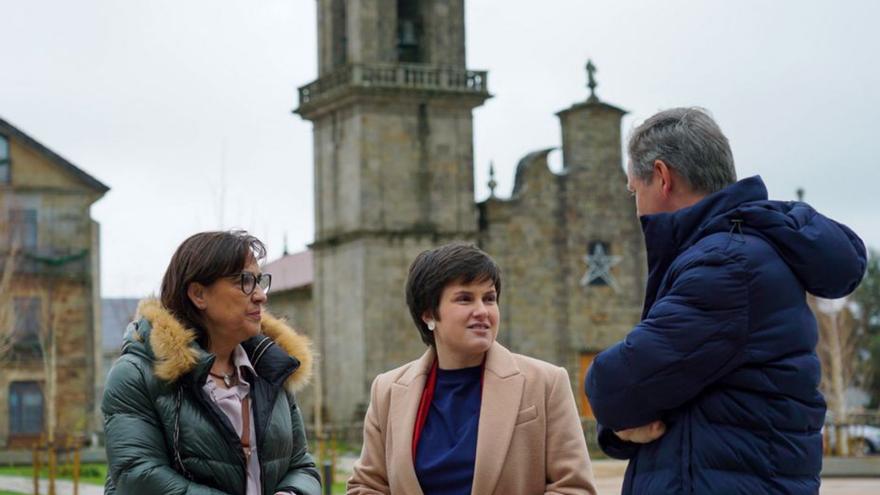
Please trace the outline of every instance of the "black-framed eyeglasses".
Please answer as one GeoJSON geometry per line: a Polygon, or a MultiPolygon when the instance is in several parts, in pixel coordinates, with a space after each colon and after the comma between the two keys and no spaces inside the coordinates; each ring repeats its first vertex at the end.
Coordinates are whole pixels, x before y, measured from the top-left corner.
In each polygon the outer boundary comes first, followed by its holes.
{"type": "Polygon", "coordinates": [[[258,285],[262,289],[264,293],[268,293],[271,286],[272,275],[268,273],[256,274],[249,272],[243,272],[237,276],[240,282],[240,287],[243,293],[247,295],[252,295],[258,285]]]}

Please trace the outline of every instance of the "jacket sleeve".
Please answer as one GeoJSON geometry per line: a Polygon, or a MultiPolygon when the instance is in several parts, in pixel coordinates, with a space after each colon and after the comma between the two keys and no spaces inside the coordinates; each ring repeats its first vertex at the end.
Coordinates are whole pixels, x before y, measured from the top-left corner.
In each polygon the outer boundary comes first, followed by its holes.
{"type": "Polygon", "coordinates": [[[749,314],[748,273],[742,262],[718,251],[709,251],[682,268],[673,268],[669,290],[654,303],[646,317],[621,341],[598,355],[595,359],[585,381],[585,389],[598,422],[615,431],[644,425],[661,418],[661,413],[681,406],[744,361],[743,347],[748,331],[749,314]]]}
{"type": "Polygon", "coordinates": [[[102,411],[104,415],[108,469],[107,492],[129,495],[153,495],[159,493],[169,495],[223,495],[224,492],[189,481],[173,469],[165,441],[162,425],[156,412],[153,401],[147,391],[148,385],[144,375],[145,371],[128,356],[123,356],[114,366],[108,376],[102,403],[102,411]]]}
{"type": "Polygon", "coordinates": [[[611,457],[616,459],[627,460],[635,457],[638,452],[639,444],[622,440],[610,429],[601,424],[597,424],[597,440],[601,450],[611,457]]]}
{"type": "Polygon", "coordinates": [[[546,479],[545,494],[574,495],[596,494],[595,482],[584,435],[567,371],[563,368],[558,368],[546,402],[547,413],[547,437],[545,442],[546,456],[546,479]]]}
{"type": "Polygon", "coordinates": [[[288,394],[287,398],[290,406],[292,430],[291,432],[294,446],[294,451],[291,457],[288,470],[279,482],[274,492],[291,492],[297,495],[321,495],[321,480],[314,459],[308,451],[308,444],[300,411],[293,394],[288,394]]]}
{"type": "Polygon", "coordinates": [[[364,421],[363,444],[360,458],[354,463],[352,475],[347,484],[347,495],[356,495],[390,494],[386,464],[385,439],[383,428],[386,426],[387,414],[380,414],[380,409],[383,409],[383,399],[377,397],[381,375],[374,379],[371,389],[371,397],[364,421]]]}

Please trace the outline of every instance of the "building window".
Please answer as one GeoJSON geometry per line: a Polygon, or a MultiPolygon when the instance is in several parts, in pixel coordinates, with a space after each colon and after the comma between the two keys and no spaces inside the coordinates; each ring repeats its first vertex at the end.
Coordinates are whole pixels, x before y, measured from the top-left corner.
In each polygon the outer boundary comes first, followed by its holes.
{"type": "Polygon", "coordinates": [[[9,218],[10,232],[13,243],[20,249],[29,250],[34,250],[37,246],[37,210],[33,209],[14,209],[9,211],[9,218]]]}
{"type": "Polygon", "coordinates": [[[3,135],[0,135],[0,184],[9,184],[11,179],[11,171],[9,146],[9,142],[7,137],[3,135]]]}
{"type": "Polygon", "coordinates": [[[40,357],[42,354],[40,343],[41,321],[41,311],[42,307],[40,298],[24,297],[18,297],[13,300],[15,319],[15,326],[13,330],[13,339],[12,348],[13,354],[17,357],[40,357]]]}
{"type": "Polygon", "coordinates": [[[9,389],[9,416],[10,426],[9,431],[11,436],[22,435],[39,435],[43,430],[43,395],[38,382],[12,382],[9,389]]]}
{"type": "Polygon", "coordinates": [[[597,286],[609,286],[617,293],[620,289],[613,272],[613,268],[622,261],[623,257],[611,254],[610,243],[603,241],[591,241],[587,248],[587,255],[582,259],[586,262],[587,269],[580,281],[580,285],[584,287],[597,286]]]}
{"type": "MultiPolygon", "coordinates": [[[[609,243],[602,241],[593,241],[589,243],[588,252],[592,259],[592,262],[598,270],[604,270],[607,265],[603,264],[604,257],[610,254],[609,243]]],[[[595,276],[589,283],[589,285],[598,286],[608,285],[607,277],[603,276],[595,276]]]]}
{"type": "Polygon", "coordinates": [[[347,12],[346,5],[346,0],[336,0],[332,3],[331,10],[332,28],[331,26],[332,38],[331,42],[332,50],[332,61],[333,67],[338,67],[346,64],[348,60],[347,12]]]}
{"type": "Polygon", "coordinates": [[[421,42],[423,31],[423,25],[421,17],[421,2],[417,0],[397,0],[397,33],[398,61],[406,63],[424,63],[421,42]]]}

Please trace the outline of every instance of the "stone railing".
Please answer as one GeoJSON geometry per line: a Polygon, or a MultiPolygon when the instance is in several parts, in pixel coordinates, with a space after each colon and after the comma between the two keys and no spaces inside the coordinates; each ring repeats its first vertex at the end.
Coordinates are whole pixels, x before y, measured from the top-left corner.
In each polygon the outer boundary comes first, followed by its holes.
{"type": "Polygon", "coordinates": [[[410,89],[462,93],[488,96],[487,71],[472,71],[464,69],[426,65],[382,64],[349,64],[309,84],[299,88],[299,102],[301,106],[312,103],[342,87],[394,89],[410,89]]]}

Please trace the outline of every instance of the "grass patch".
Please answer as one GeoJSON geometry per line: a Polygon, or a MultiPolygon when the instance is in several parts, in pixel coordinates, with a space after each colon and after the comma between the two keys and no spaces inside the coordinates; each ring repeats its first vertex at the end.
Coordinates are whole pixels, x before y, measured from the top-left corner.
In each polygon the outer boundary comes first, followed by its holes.
{"type": "MultiPolygon", "coordinates": [[[[338,455],[343,455],[347,454],[352,455],[359,455],[361,451],[361,444],[354,444],[346,442],[333,440],[324,443],[324,453],[329,456],[334,452],[338,455]]],[[[309,439],[309,451],[317,461],[322,452],[320,442],[313,439],[309,439]]]]}
{"type": "MultiPolygon", "coordinates": [[[[82,464],[80,467],[80,483],[99,485],[103,485],[105,480],[107,468],[105,464],[96,463],[94,464],[82,464]]],[[[34,475],[32,466],[2,466],[0,469],[0,475],[17,476],[30,478],[34,475]]],[[[59,465],[56,472],[57,479],[72,480],[73,475],[72,470],[72,466],[63,465],[59,465]]],[[[40,472],[41,479],[48,479],[48,467],[44,465],[40,472]]],[[[0,495],[6,495],[1,491],[0,495]]]]}

